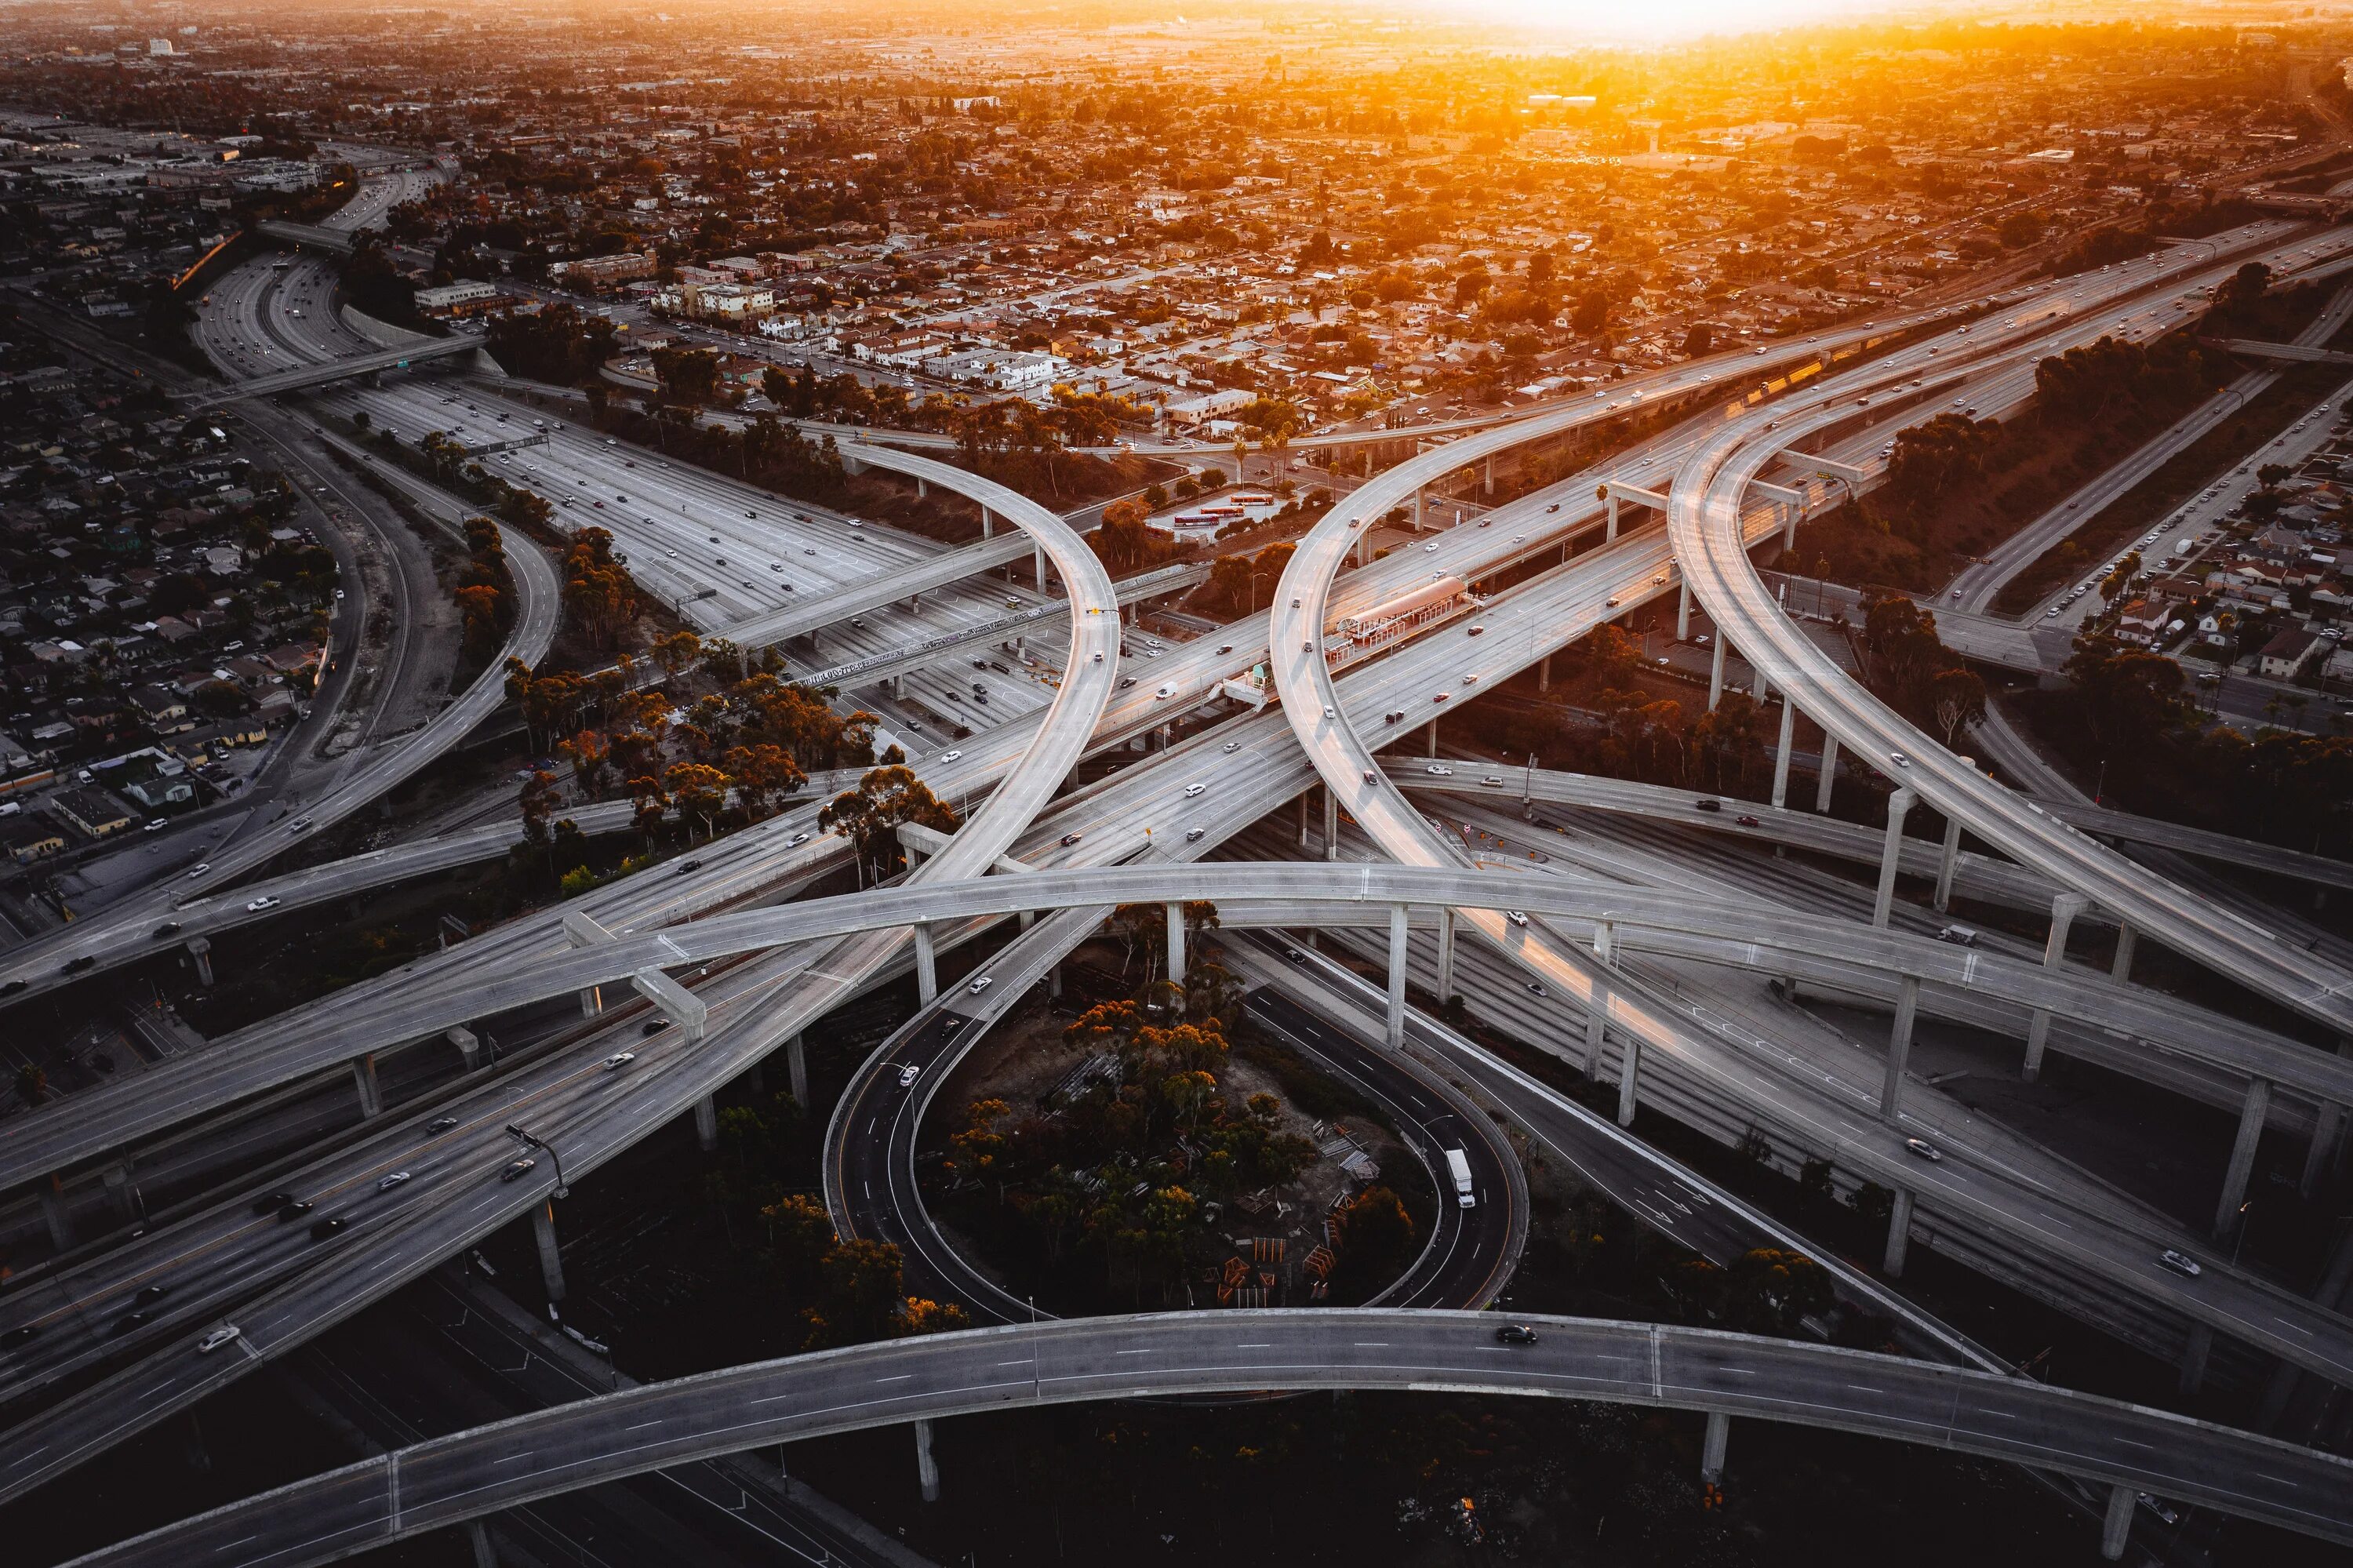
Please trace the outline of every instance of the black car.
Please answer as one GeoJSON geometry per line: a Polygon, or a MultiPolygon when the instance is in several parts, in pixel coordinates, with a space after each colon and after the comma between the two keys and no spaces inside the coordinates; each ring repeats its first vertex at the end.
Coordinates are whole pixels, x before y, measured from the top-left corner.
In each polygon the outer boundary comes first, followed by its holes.
{"type": "Polygon", "coordinates": [[[1694,809],[1705,812],[1720,812],[1724,808],[1721,800],[1712,798],[1704,798],[1694,801],[1694,809]]]}
{"type": "Polygon", "coordinates": [[[141,1302],[149,1302],[159,1299],[169,1293],[172,1288],[170,1285],[164,1283],[155,1283],[142,1287],[134,1295],[134,1300],[141,1302]]]}
{"type": "Polygon", "coordinates": [[[134,1310],[123,1316],[118,1322],[117,1332],[129,1333],[153,1320],[153,1313],[143,1310],[134,1310]]]}
{"type": "Polygon", "coordinates": [[[166,938],[177,934],[183,929],[182,923],[175,921],[166,921],[155,927],[152,935],[158,938],[166,938]]]}
{"type": "Polygon", "coordinates": [[[676,874],[684,875],[702,869],[703,863],[699,859],[689,859],[679,863],[676,869],[676,874]]]}
{"type": "Polygon", "coordinates": [[[8,980],[5,985],[0,985],[0,996],[12,995],[26,989],[28,982],[21,979],[8,980]]]}
{"type": "Polygon", "coordinates": [[[1291,961],[1300,964],[1303,964],[1307,961],[1304,953],[1295,947],[1287,947],[1285,950],[1285,957],[1291,961]]]}
{"type": "Polygon", "coordinates": [[[295,1201],[295,1195],[289,1192],[279,1191],[265,1195],[254,1201],[253,1209],[257,1214],[267,1214],[274,1213],[295,1201]]]}
{"type": "Polygon", "coordinates": [[[277,1212],[277,1219],[281,1223],[291,1222],[311,1212],[315,1208],[315,1202],[307,1200],[294,1200],[281,1206],[277,1212]]]}
{"type": "Polygon", "coordinates": [[[314,1239],[322,1239],[335,1234],[347,1226],[349,1220],[342,1215],[318,1220],[310,1226],[309,1234],[314,1239]]]}
{"type": "Polygon", "coordinates": [[[647,1022],[641,1025],[641,1035],[649,1037],[661,1033],[668,1025],[665,1019],[655,1019],[647,1022]]]}
{"type": "Polygon", "coordinates": [[[1511,1323],[1501,1326],[1496,1332],[1496,1338],[1499,1342],[1509,1344],[1532,1345],[1538,1341],[1538,1332],[1531,1326],[1525,1324],[1511,1323]]]}
{"type": "Polygon", "coordinates": [[[36,1337],[39,1331],[38,1326],[27,1324],[10,1330],[4,1334],[0,1334],[0,1348],[8,1348],[26,1342],[36,1337]]]}
{"type": "Polygon", "coordinates": [[[62,967],[62,972],[69,974],[77,973],[95,967],[97,960],[93,956],[82,955],[68,960],[62,967]]]}

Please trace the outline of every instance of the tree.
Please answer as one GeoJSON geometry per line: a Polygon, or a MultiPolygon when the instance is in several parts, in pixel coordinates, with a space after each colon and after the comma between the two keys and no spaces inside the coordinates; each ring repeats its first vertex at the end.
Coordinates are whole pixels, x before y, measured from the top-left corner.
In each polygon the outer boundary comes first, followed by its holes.
{"type": "Polygon", "coordinates": [[[657,833],[670,803],[659,780],[651,776],[640,776],[630,779],[628,788],[635,805],[633,825],[650,841],[657,833]]]}
{"type": "Polygon", "coordinates": [[[46,1099],[48,1085],[47,1075],[43,1068],[36,1063],[25,1062],[18,1066],[14,1075],[14,1086],[18,1097],[26,1106],[38,1105],[46,1099]]]}
{"type": "Polygon", "coordinates": [[[671,765],[663,775],[663,786],[670,800],[682,816],[695,816],[702,821],[706,836],[712,832],[714,820],[724,808],[730,782],[727,775],[715,768],[700,763],[683,762],[671,765]]]}
{"type": "Polygon", "coordinates": [[[934,795],[911,769],[902,767],[877,768],[863,775],[857,789],[841,793],[818,814],[820,827],[853,841],[860,864],[870,868],[878,879],[898,869],[903,858],[895,836],[898,826],[910,821],[952,834],[961,823],[956,812],[934,795]]]}
{"type": "Polygon", "coordinates": [[[1362,1294],[1369,1295],[1404,1266],[1416,1239],[1416,1226],[1401,1198],[1390,1187],[1377,1184],[1366,1189],[1334,1213],[1335,1231],[1341,1248],[1341,1271],[1362,1294]]]}
{"type": "Polygon", "coordinates": [[[2185,683],[2179,665],[2158,654],[2123,644],[2110,633],[2095,632],[2079,636],[2064,668],[2080,700],[2080,714],[2094,739],[2115,755],[2143,755],[2189,720],[2189,705],[2184,697],[2185,683]]]}
{"type": "Polygon", "coordinates": [[[1713,349],[1713,329],[1709,323],[1694,323],[1687,331],[1682,347],[1682,353],[1687,357],[1697,357],[1708,355],[1713,349]]]}
{"type": "Polygon", "coordinates": [[[562,600],[566,610],[596,646],[607,649],[617,646],[623,630],[633,625],[642,612],[636,583],[625,567],[613,557],[611,534],[603,528],[585,527],[575,535],[565,557],[562,600]]]}
{"type": "Polygon", "coordinates": [[[1933,714],[1948,748],[1954,746],[1957,731],[1985,718],[1988,694],[1982,679],[1973,672],[1960,667],[1940,672],[1930,681],[1930,698],[1933,714]]]}
{"type": "Polygon", "coordinates": [[[527,842],[539,845],[547,842],[550,818],[562,799],[555,774],[543,770],[534,770],[522,787],[519,800],[523,833],[527,842]]]}
{"type": "Polygon", "coordinates": [[[787,752],[773,743],[731,747],[723,758],[727,772],[733,779],[738,798],[749,815],[758,817],[771,814],[784,800],[807,782],[807,776],[787,752]]]}
{"type": "Polygon", "coordinates": [[[1743,1255],[1725,1271],[1721,1296],[1730,1326],[1738,1331],[1788,1337],[1795,1336],[1805,1318],[1826,1313],[1836,1304],[1836,1295],[1827,1271],[1814,1260],[1800,1254],[1770,1248],[1757,1248],[1743,1255]]]}

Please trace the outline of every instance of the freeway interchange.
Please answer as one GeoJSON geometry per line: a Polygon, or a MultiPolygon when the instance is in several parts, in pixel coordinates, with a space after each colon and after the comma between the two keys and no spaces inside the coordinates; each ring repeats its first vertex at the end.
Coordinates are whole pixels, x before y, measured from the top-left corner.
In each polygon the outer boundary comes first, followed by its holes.
{"type": "MultiPolygon", "coordinates": [[[[0,1355],[0,1392],[24,1415],[0,1441],[0,1494],[18,1495],[329,1327],[391,1287],[546,1203],[554,1172],[498,1182],[513,1120],[555,1129],[573,1181],[711,1096],[860,990],[913,969],[924,1006],[852,1079],[828,1130],[826,1196],[842,1232],[888,1238],[988,1322],[1020,1310],[940,1238],[914,1191],[913,1145],[925,1106],[959,1057],[1117,903],[1215,899],[1228,926],[1366,931],[1388,963],[1377,1045],[1283,1012],[1283,1033],[1390,1106],[1418,1148],[1471,1147],[1486,1201],[1433,1234],[1395,1306],[1481,1306],[1502,1287],[1526,1227],[1525,1182],[1488,1114],[1410,1051],[1409,945],[1434,941],[1436,989],[1525,1010],[1535,993],[1571,1061],[1703,1120],[1736,1110],[1899,1192],[1885,1272],[1898,1274],[1912,1217],[1938,1216],[1939,1244],[2004,1278],[2036,1270],[2094,1310],[2120,1302],[2140,1343],[2218,1333],[2338,1384],[2353,1383],[2353,1336],[2343,1316],[2255,1277],[2121,1193],[2070,1193],[2063,1160],[1964,1122],[1903,1067],[1913,1010],[2021,1025],[2059,1047],[2099,1027],[2159,1056],[2152,1080],[2243,1086],[2254,1130],[2284,1119],[2320,1145],[2353,1097],[2353,1068],[2295,1041],[2125,983],[1890,929],[1551,874],[1502,876],[1433,827],[1377,756],[1450,695],[1521,671],[1629,608],[1685,587],[1766,679],[1849,748],[2011,857],[1985,870],[2027,891],[2059,888],[2332,1029],[2346,1023],[2342,973],[2116,857],[1901,724],[1792,632],[1747,563],[1748,546],[1793,522],[1754,484],[1787,458],[1773,491],[1822,503],[1821,471],[1868,477],[1879,430],[1849,430],[1857,406],[1936,382],[1981,409],[2021,404],[2039,356],[2102,334],[2153,335],[2181,320],[2196,290],[2253,253],[2283,270],[2329,263],[2349,240],[2269,225],[1989,302],[1995,313],[1932,337],[1940,313],[1796,341],[1772,362],[1822,365],[1789,398],[1750,400],[1754,362],[1709,360],[1457,437],[1366,482],[1302,540],[1270,610],[1172,650],[1150,673],[1170,695],[1121,683],[1120,593],[1070,524],[1009,490],[873,438],[845,448],[861,461],[966,495],[1016,532],[963,553],[931,550],[572,432],[502,457],[512,481],[613,502],[584,510],[730,634],[773,641],[871,614],[835,667],[866,680],[1008,626],[1006,589],[973,574],[1035,563],[1018,625],[1050,627],[1045,561],[1066,587],[1063,679],[918,769],[939,793],[987,801],[898,886],[844,900],[781,902],[841,863],[806,805],[738,834],[690,874],[658,868],[241,1033],[216,1050],[13,1124],[0,1169],[12,1189],[114,1157],[185,1118],[428,1038],[532,1001],[582,992],[585,1017],[558,1049],[509,1073],[470,1074],[429,1108],[368,1118],[293,1178],[354,1224],[328,1247],[252,1213],[242,1192],[119,1245],[67,1255],[0,1299],[0,1331],[36,1330],[0,1355]],[[1666,526],[1620,527],[1581,473],[1387,559],[1344,570],[1369,523],[1450,472],[1528,441],[1728,389],[1738,393],[1611,459],[1600,477],[1669,499],[1666,526]],[[1895,998],[1896,1042],[1878,1084],[1796,1073],[1664,979],[1667,965],[1806,976],[1895,998]],[[1538,569],[1459,624],[1339,671],[1323,652],[1337,619],[1447,572],[1473,583],[1516,566],[1538,569]],[[1081,757],[1167,731],[1262,659],[1282,698],[1273,711],[1224,720],[1091,786],[1065,786],[1081,757]],[[1324,856],[1339,860],[1338,813],[1386,865],[1229,860],[1271,809],[1322,785],[1324,856]],[[994,991],[940,984],[939,957],[1016,916],[1027,928],[986,960],[994,991]],[[111,1324],[142,1288],[164,1280],[174,1289],[155,1323],[118,1337],[111,1324]],[[603,1013],[599,990],[636,980],[657,1012],[603,1013]],[[195,1334],[233,1316],[242,1333],[227,1356],[195,1351],[195,1334]],[[2200,1280],[2157,1266],[2164,1250],[2198,1257],[2200,1280]],[[1955,1157],[1925,1166],[1905,1139],[1931,1138],[1955,1157]],[[1833,355],[1913,332],[1845,370],[1833,355]],[[619,1075],[601,1065],[621,1038],[640,1059],[619,1075]],[[1830,429],[1830,450],[1790,456],[1793,440],[1830,429]],[[415,1176],[388,1199],[375,1184],[396,1167],[415,1176]]],[[[1770,1397],[1736,1399],[1722,1381],[1651,1382],[1648,1401],[1938,1441],[2345,1538],[2345,1521],[2293,1492],[2337,1481],[2332,1458],[2235,1434],[2165,1430],[2180,1453],[2216,1456],[2205,1471],[2120,1465],[2115,1446],[2158,1415],[1989,1378],[1986,1423],[2032,1405],[2040,1445],[2009,1445],[1875,1401],[1822,1401],[1820,1350],[1757,1341],[1709,1352],[1778,1383],[1770,1397]]],[[[1428,1354],[1416,1385],[1644,1398],[1591,1372],[1619,1325],[1548,1326],[1584,1358],[1575,1379],[1463,1340],[1461,1319],[1398,1311],[1283,1322],[1291,1360],[1184,1367],[1171,1390],[1385,1385],[1334,1334],[1394,1331],[1428,1354]]],[[[243,1562],[307,1562],[638,1467],[646,1448],[611,1449],[601,1409],[542,1415],[566,1457],[492,1494],[418,1492],[385,1512],[381,1478],[340,1471],[279,1502],[243,1562]]],[[[315,277],[247,273],[215,291],[253,339],[222,355],[254,375],[352,352],[315,277]]],[[[1174,1315],[1029,1330],[1072,1351],[1073,1371],[1027,1398],[1094,1398],[1146,1386],[1078,1369],[1138,1343],[1184,1350],[1197,1320],[1174,1315]]],[[[474,415],[487,437],[522,406],[407,379],[318,399],[411,434],[474,415]]],[[[936,1379],[933,1404],[861,1404],[846,1426],[976,1408],[962,1338],[851,1352],[936,1379]]],[[[338,814],[371,800],[489,713],[496,690],[344,780],[338,814]]],[[[301,874],[342,894],[480,851],[430,841],[301,874]]],[[[665,1389],[683,1454],[751,1445],[726,1400],[665,1389]]],[[[806,1359],[714,1377],[792,1379],[778,1421],[804,1420],[830,1372],[806,1359]]],[[[109,961],[148,950],[159,906],[122,912],[100,946],[109,961]]],[[[1948,1398],[1952,1370],[1893,1361],[1883,1393],[1948,1398]]],[[[253,840],[206,886],[257,870],[292,833],[253,840]]],[[[1492,1077],[1481,1092],[1530,1119],[1535,1099],[1492,1077]]],[[[1687,1330],[1646,1330],[1653,1356],[1683,1350],[1687,1330]]]]}

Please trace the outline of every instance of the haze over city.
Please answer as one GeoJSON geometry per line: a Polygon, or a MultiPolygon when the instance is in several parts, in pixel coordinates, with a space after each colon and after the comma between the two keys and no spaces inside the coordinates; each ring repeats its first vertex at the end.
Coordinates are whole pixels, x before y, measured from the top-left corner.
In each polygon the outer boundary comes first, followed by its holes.
{"type": "Polygon", "coordinates": [[[2353,6],[2247,3],[1894,6],[1856,0],[1386,0],[1380,4],[264,5],[31,0],[0,16],[0,1539],[32,1565],[1227,1564],[2341,1563],[2353,1542],[2353,6]]]}

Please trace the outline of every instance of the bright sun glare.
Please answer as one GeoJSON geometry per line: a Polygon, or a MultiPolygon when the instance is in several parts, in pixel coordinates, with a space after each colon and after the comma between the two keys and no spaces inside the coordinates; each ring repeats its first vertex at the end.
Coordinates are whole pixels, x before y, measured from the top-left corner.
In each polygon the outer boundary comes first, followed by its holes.
{"type": "Polygon", "coordinates": [[[1885,10],[1883,0],[1438,0],[1439,4],[1462,15],[1564,34],[1604,37],[1683,37],[1711,33],[1746,33],[1867,10],[1885,10]]]}

